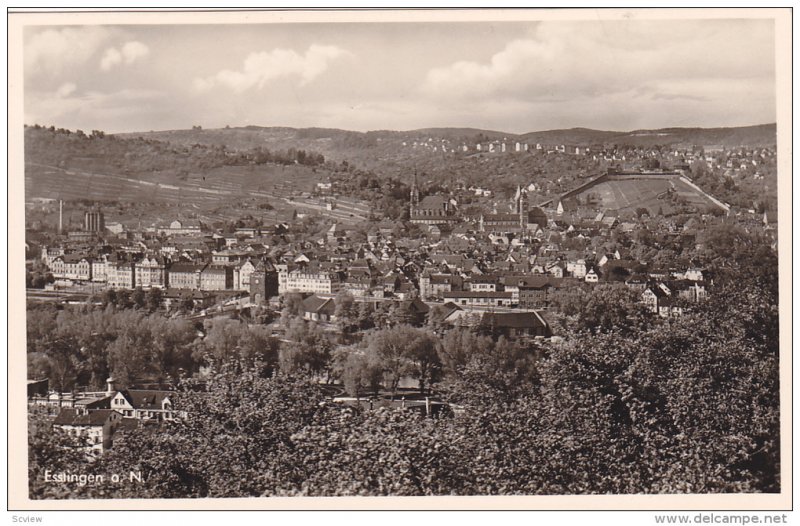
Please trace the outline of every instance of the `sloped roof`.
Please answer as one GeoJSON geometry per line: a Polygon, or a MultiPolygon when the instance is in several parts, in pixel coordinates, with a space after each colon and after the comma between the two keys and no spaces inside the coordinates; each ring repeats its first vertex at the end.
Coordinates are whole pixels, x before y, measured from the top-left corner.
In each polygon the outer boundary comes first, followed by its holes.
{"type": "Polygon", "coordinates": [[[321,313],[331,315],[335,313],[335,303],[333,299],[329,298],[326,299],[313,295],[305,299],[302,303],[304,311],[314,313],[321,313]]]}
{"type": "Polygon", "coordinates": [[[103,426],[113,413],[119,414],[118,412],[110,409],[98,409],[90,411],[84,414],[75,409],[63,408],[54,420],[54,425],[89,426],[103,426]]]}
{"type": "Polygon", "coordinates": [[[537,312],[515,312],[511,313],[484,313],[480,323],[486,325],[490,325],[500,328],[515,328],[513,329],[523,328],[548,327],[547,323],[537,312]]]}
{"type": "Polygon", "coordinates": [[[173,394],[171,391],[151,390],[122,390],[118,392],[121,393],[135,409],[160,409],[164,400],[173,394]]]}

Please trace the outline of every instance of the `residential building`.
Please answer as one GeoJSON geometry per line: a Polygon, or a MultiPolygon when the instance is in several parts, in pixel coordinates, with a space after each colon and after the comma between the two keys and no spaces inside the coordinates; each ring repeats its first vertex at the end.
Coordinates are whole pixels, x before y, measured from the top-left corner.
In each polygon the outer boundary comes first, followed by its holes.
{"type": "Polygon", "coordinates": [[[339,273],[331,271],[324,270],[304,269],[298,268],[288,272],[286,283],[286,292],[295,292],[319,294],[336,294],[342,287],[342,277],[339,273]]]}
{"type": "Polygon", "coordinates": [[[107,270],[107,285],[109,288],[120,289],[131,289],[135,287],[135,263],[131,261],[120,261],[113,263],[109,263],[107,270]]]}
{"type": "Polygon", "coordinates": [[[490,331],[496,336],[504,336],[509,339],[515,339],[529,337],[550,337],[552,334],[551,328],[545,319],[537,311],[531,311],[527,312],[514,312],[502,313],[490,312],[484,313],[479,324],[490,331]]]}
{"type": "Polygon", "coordinates": [[[67,254],[54,258],[49,268],[55,279],[67,279],[79,281],[90,281],[92,276],[91,271],[92,269],[91,258],[87,256],[83,256],[79,254],[67,254]]]}
{"type": "Polygon", "coordinates": [[[162,390],[141,390],[127,389],[115,391],[109,402],[111,409],[120,413],[126,418],[134,418],[140,420],[153,420],[157,421],[168,420],[173,420],[180,417],[181,413],[174,409],[172,399],[174,392],[162,390]]]}
{"type": "Polygon", "coordinates": [[[207,291],[216,291],[229,290],[233,288],[233,268],[229,266],[225,266],[207,265],[200,273],[200,290],[207,291]]]}
{"type": "Polygon", "coordinates": [[[304,319],[311,321],[331,322],[335,321],[335,301],[331,298],[321,298],[315,295],[311,295],[302,302],[303,315],[304,319]]]}
{"type": "Polygon", "coordinates": [[[168,283],[170,288],[192,290],[200,290],[201,286],[200,279],[201,272],[206,268],[206,264],[199,264],[179,262],[180,263],[173,263],[168,270],[168,283]]]}
{"type": "Polygon", "coordinates": [[[250,291],[250,281],[252,273],[256,270],[256,266],[251,259],[246,259],[233,266],[233,277],[234,289],[244,291],[250,291]]]}
{"type": "Polygon", "coordinates": [[[123,416],[121,412],[111,409],[102,409],[88,410],[80,408],[62,408],[53,422],[53,426],[62,430],[76,437],[86,440],[86,447],[91,453],[96,455],[111,448],[112,444],[112,437],[116,429],[121,423],[123,416]]]}
{"type": "Polygon", "coordinates": [[[511,306],[512,302],[512,292],[481,292],[459,291],[452,292],[443,292],[441,296],[444,301],[451,301],[460,306],[481,306],[485,307],[494,306],[511,306]]]}
{"type": "Polygon", "coordinates": [[[162,257],[150,256],[146,256],[135,263],[135,283],[136,287],[140,287],[145,289],[156,288],[166,288],[168,277],[166,269],[166,262],[162,257]]]}

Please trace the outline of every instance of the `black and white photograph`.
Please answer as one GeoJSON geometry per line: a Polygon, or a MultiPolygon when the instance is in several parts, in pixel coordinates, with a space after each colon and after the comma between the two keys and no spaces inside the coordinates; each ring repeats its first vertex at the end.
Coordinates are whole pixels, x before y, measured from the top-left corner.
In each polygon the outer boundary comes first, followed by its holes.
{"type": "Polygon", "coordinates": [[[323,508],[374,508],[393,497],[426,497],[402,508],[562,508],[554,497],[576,497],[574,508],[708,509],[697,497],[719,497],[714,509],[791,508],[791,221],[791,180],[791,136],[790,9],[666,9],[398,11],[10,12],[9,46],[9,194],[11,251],[9,345],[9,401],[20,414],[9,426],[10,456],[20,465],[18,506],[29,509],[176,507],[323,508]]]}

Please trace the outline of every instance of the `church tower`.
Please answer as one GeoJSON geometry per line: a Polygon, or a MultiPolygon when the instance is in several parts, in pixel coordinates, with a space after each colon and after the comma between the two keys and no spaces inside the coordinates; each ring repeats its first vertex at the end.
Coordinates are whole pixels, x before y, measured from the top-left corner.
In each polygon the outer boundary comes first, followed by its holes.
{"type": "Polygon", "coordinates": [[[412,219],[419,205],[419,190],[417,184],[417,178],[416,169],[415,169],[413,182],[410,193],[410,213],[409,218],[412,219]]]}
{"type": "Polygon", "coordinates": [[[516,198],[516,211],[519,217],[519,224],[522,235],[526,232],[528,219],[528,207],[527,192],[520,187],[518,187],[516,198]]]}

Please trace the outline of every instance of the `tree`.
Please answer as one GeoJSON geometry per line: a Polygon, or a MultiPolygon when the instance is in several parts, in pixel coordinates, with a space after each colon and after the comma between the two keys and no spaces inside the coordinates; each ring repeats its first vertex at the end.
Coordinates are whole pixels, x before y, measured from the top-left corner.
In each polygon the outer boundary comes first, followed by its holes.
{"type": "Polygon", "coordinates": [[[163,299],[163,291],[159,288],[152,288],[147,292],[146,299],[146,304],[148,308],[151,312],[158,310],[161,306],[163,299]]]}
{"type": "Polygon", "coordinates": [[[424,391],[426,385],[437,378],[440,364],[437,352],[438,342],[434,336],[429,332],[406,325],[398,325],[390,328],[375,331],[367,336],[365,342],[369,356],[377,362],[383,371],[384,377],[394,397],[401,379],[405,376],[410,376],[418,380],[420,384],[420,389],[424,391]]]}
{"type": "Polygon", "coordinates": [[[439,357],[444,369],[445,373],[451,376],[455,376],[474,359],[491,353],[494,343],[490,337],[477,335],[473,331],[460,328],[456,328],[448,331],[442,340],[442,344],[439,349],[439,357]]]}
{"type": "Polygon", "coordinates": [[[353,332],[359,329],[359,308],[355,301],[354,297],[346,291],[341,291],[335,298],[335,310],[334,314],[337,320],[337,324],[343,333],[348,333],[353,332]]]}
{"type": "Polygon", "coordinates": [[[604,283],[587,288],[576,288],[566,291],[561,291],[553,296],[552,303],[556,310],[565,315],[570,323],[569,329],[597,333],[614,331],[629,334],[641,329],[647,324],[648,317],[641,303],[639,294],[634,290],[621,283],[604,283]]]}
{"type": "Polygon", "coordinates": [[[101,301],[103,308],[105,308],[110,305],[117,305],[117,295],[114,289],[109,288],[109,289],[104,290],[101,296],[101,301]]]}
{"type": "Polygon", "coordinates": [[[131,296],[131,300],[136,308],[144,308],[146,304],[146,295],[144,291],[141,287],[136,287],[131,296]]]}
{"type": "Polygon", "coordinates": [[[294,317],[302,315],[303,309],[302,303],[303,301],[303,296],[299,293],[288,293],[283,296],[282,295],[283,305],[282,317],[294,317]]]}
{"type": "Polygon", "coordinates": [[[286,332],[286,337],[293,342],[284,344],[280,350],[279,357],[280,369],[282,373],[292,374],[302,372],[317,374],[329,371],[332,350],[333,346],[328,336],[317,324],[308,322],[300,318],[294,318],[290,322],[286,332]]]}
{"type": "Polygon", "coordinates": [[[374,393],[378,392],[382,375],[382,370],[379,364],[368,354],[361,349],[343,347],[333,354],[335,374],[343,383],[347,392],[358,399],[366,391],[374,393]]]}
{"type": "Polygon", "coordinates": [[[28,416],[28,467],[29,495],[31,499],[58,499],[69,498],[71,494],[69,485],[55,484],[46,481],[46,472],[55,473],[62,473],[66,472],[81,473],[90,467],[84,447],[88,445],[88,440],[71,435],[53,426],[51,417],[42,409],[34,407],[29,409],[28,416]]]}
{"type": "Polygon", "coordinates": [[[186,313],[190,313],[194,311],[195,307],[195,303],[193,299],[189,297],[182,299],[179,305],[181,310],[186,313]]]}
{"type": "Polygon", "coordinates": [[[116,498],[232,497],[282,495],[298,494],[305,468],[293,452],[293,437],[312,421],[324,399],[319,386],[305,378],[284,375],[273,378],[263,378],[258,370],[245,369],[233,364],[212,371],[205,385],[190,381],[183,382],[174,400],[175,408],[186,412],[186,418],[178,422],[166,423],[159,429],[143,426],[120,435],[115,441],[114,448],[101,458],[101,468],[108,472],[142,471],[146,484],[121,484],[108,490],[116,498]]]}

